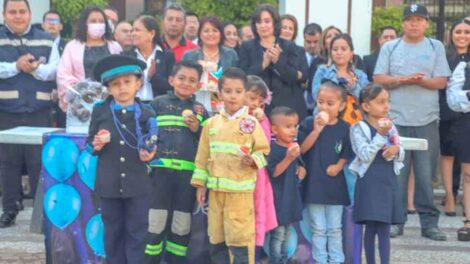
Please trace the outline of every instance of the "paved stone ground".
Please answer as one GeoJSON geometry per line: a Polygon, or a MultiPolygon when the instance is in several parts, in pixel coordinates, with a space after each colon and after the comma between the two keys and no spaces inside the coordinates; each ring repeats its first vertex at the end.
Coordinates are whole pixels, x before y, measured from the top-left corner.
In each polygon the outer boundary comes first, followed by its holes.
{"type": "MultiPolygon", "coordinates": [[[[440,227],[448,234],[448,241],[444,242],[435,242],[421,237],[420,232],[419,221],[417,215],[411,215],[405,229],[405,233],[403,237],[392,239],[392,244],[391,263],[396,264],[470,264],[470,242],[459,242],[456,238],[456,230],[462,226],[462,210],[459,204],[457,217],[448,217],[443,215],[440,219],[440,227]]],[[[19,263],[36,264],[45,263],[43,240],[43,235],[31,234],[29,231],[30,220],[32,209],[30,204],[26,204],[26,209],[20,213],[17,219],[17,224],[13,227],[5,229],[0,229],[0,264],[15,264],[19,263]]],[[[442,191],[437,191],[436,202],[440,200],[442,196],[442,191]]],[[[362,262],[365,263],[364,257],[362,262]]]]}

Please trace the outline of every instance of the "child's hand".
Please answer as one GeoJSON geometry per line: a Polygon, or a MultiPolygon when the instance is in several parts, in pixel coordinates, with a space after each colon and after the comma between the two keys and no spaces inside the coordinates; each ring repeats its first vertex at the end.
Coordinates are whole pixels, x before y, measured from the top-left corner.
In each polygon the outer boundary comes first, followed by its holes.
{"type": "Polygon", "coordinates": [[[157,149],[157,147],[156,146],[152,152],[148,152],[147,150],[143,149],[140,150],[139,153],[140,160],[144,162],[148,162],[148,161],[152,160],[156,153],[157,149]]]}
{"type": "Polygon", "coordinates": [[[341,167],[336,164],[331,164],[333,165],[329,165],[326,172],[327,172],[327,175],[331,177],[336,177],[338,174],[342,169],[341,167]]]}
{"type": "Polygon", "coordinates": [[[256,167],[256,164],[254,160],[251,156],[252,155],[246,154],[245,153],[242,157],[241,161],[242,165],[252,167],[256,167]]]}
{"type": "Polygon", "coordinates": [[[400,147],[397,145],[392,145],[387,147],[386,147],[384,151],[383,152],[382,156],[387,160],[392,160],[399,152],[400,151],[400,147]]]}
{"type": "Polygon", "coordinates": [[[386,123],[385,125],[381,126],[378,127],[377,130],[378,133],[383,136],[387,135],[387,134],[393,126],[393,123],[389,122],[391,123],[386,123]]]}
{"type": "Polygon", "coordinates": [[[252,113],[255,118],[260,122],[264,119],[265,115],[264,111],[260,108],[255,108],[257,109],[253,110],[253,113],[252,113]]]}
{"type": "Polygon", "coordinates": [[[313,127],[313,131],[319,133],[321,133],[323,129],[324,129],[327,124],[324,119],[317,115],[315,118],[313,127]]]}
{"type": "Polygon", "coordinates": [[[196,116],[197,115],[192,114],[185,117],[184,116],[184,121],[183,121],[193,133],[196,133],[198,131],[199,127],[199,121],[196,116]]]}
{"type": "Polygon", "coordinates": [[[202,206],[203,206],[205,202],[206,192],[206,188],[204,187],[197,187],[196,194],[196,199],[199,205],[202,206]]]}
{"type": "Polygon", "coordinates": [[[95,151],[101,151],[104,146],[109,142],[105,141],[104,141],[102,137],[98,135],[95,135],[93,141],[92,140],[92,145],[95,151]]]}
{"type": "Polygon", "coordinates": [[[292,146],[289,147],[286,153],[286,157],[289,161],[293,161],[297,159],[300,155],[300,147],[297,143],[293,143],[292,146]]]}
{"type": "Polygon", "coordinates": [[[305,168],[302,166],[298,166],[296,172],[296,174],[300,180],[302,180],[306,177],[306,173],[307,173],[305,168]]]}

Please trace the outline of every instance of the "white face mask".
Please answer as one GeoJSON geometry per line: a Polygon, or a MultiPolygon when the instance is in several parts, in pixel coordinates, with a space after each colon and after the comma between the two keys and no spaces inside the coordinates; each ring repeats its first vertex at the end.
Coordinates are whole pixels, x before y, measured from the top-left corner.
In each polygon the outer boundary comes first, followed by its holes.
{"type": "Polygon", "coordinates": [[[104,23],[92,23],[87,25],[88,28],[87,32],[89,37],[93,38],[94,39],[99,39],[103,37],[105,33],[105,28],[106,28],[104,23]]]}

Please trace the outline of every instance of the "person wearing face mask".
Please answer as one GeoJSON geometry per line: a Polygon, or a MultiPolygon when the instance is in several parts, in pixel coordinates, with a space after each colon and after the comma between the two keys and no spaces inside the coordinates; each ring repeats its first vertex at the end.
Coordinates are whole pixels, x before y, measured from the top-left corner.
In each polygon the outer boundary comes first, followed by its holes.
{"type": "Polygon", "coordinates": [[[121,46],[116,42],[112,40],[112,32],[106,20],[106,16],[101,8],[94,6],[90,6],[83,10],[80,15],[75,38],[67,44],[61,58],[57,74],[57,80],[59,100],[59,104],[62,110],[66,111],[67,107],[65,96],[68,86],[72,86],[76,83],[88,79],[93,79],[92,71],[96,62],[102,58],[112,54],[118,54],[122,52],[121,46]]]}

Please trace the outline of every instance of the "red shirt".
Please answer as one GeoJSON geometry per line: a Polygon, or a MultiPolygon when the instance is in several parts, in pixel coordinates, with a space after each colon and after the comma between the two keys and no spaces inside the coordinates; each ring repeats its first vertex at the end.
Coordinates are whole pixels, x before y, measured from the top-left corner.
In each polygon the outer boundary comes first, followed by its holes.
{"type": "Polygon", "coordinates": [[[178,44],[173,47],[170,47],[168,43],[166,41],[164,37],[163,38],[163,47],[166,48],[170,49],[173,51],[175,58],[175,62],[179,62],[182,58],[184,53],[188,50],[191,50],[197,48],[198,46],[191,41],[183,37],[180,40],[178,44]]]}

